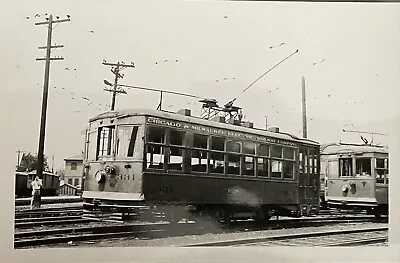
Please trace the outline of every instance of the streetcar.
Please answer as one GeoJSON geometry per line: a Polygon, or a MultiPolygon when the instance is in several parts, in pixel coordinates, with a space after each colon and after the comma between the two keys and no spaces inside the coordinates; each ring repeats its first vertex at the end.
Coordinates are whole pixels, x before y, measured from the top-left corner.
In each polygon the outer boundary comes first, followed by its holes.
{"type": "Polygon", "coordinates": [[[337,144],[332,144],[322,147],[321,160],[321,173],[325,180],[325,193],[324,197],[328,207],[343,210],[348,210],[365,211],[369,214],[373,214],[377,217],[388,214],[388,196],[389,174],[389,156],[387,147],[367,144],[350,144],[341,143],[337,144]]]}
{"type": "MultiPolygon", "coordinates": [[[[125,216],[142,214],[142,211],[156,210],[168,215],[175,215],[174,219],[180,219],[179,213],[188,213],[199,216],[206,215],[224,221],[234,218],[249,217],[259,220],[267,220],[274,215],[298,217],[317,214],[319,210],[320,178],[319,174],[320,168],[319,144],[312,140],[300,138],[279,131],[279,129],[265,130],[254,128],[252,123],[223,117],[233,115],[232,108],[222,110],[225,115],[206,118],[191,116],[191,111],[186,109],[175,112],[145,109],[117,110],[102,113],[90,119],[86,139],[84,165],[83,201],[86,215],[95,216],[99,210],[103,216],[108,212],[111,216],[120,215],[123,220],[125,216]]],[[[202,106],[210,111],[207,105],[202,106]]]]}

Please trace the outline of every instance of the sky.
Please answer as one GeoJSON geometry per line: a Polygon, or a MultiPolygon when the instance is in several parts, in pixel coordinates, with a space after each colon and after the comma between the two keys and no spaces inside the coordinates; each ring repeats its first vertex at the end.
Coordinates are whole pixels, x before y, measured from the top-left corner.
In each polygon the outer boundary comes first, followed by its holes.
{"type": "MultiPolygon", "coordinates": [[[[12,134],[3,140],[15,149],[34,153],[38,152],[38,144],[45,62],[34,59],[45,56],[45,51],[37,48],[46,44],[47,26],[34,26],[35,22],[45,21],[45,12],[61,18],[70,15],[71,22],[57,24],[53,31],[52,44],[62,44],[65,48],[53,49],[52,56],[63,56],[64,60],[51,62],[46,129],[45,154],[50,160],[54,154],[54,169],[64,168],[63,159],[80,154],[84,146],[83,132],[90,118],[108,109],[111,102],[111,93],[104,91],[103,79],[114,82],[109,66],[103,66],[101,61],[135,63],[136,68],[127,68],[122,72],[126,75],[118,83],[186,93],[208,98],[216,98],[221,106],[237,97],[235,105],[242,107],[245,119],[254,122],[256,127],[264,128],[266,115],[270,126],[277,126],[282,130],[301,137],[301,77],[306,78],[308,137],[321,143],[342,142],[361,142],[359,133],[344,133],[342,129],[390,134],[394,119],[399,116],[398,91],[400,84],[400,25],[399,4],[309,3],[195,1],[38,1],[12,1],[2,13],[0,52],[0,120],[12,134]],[[297,53],[263,77],[244,93],[241,92],[251,83],[298,48],[297,53]]],[[[117,96],[116,109],[135,108],[157,108],[160,93],[127,89],[127,94],[117,96]]],[[[191,108],[193,114],[200,114],[201,104],[195,99],[164,94],[164,109],[174,111],[184,108],[191,108]]],[[[388,136],[374,135],[374,143],[388,144],[388,136]]],[[[369,141],[372,135],[363,134],[369,141]]]]}

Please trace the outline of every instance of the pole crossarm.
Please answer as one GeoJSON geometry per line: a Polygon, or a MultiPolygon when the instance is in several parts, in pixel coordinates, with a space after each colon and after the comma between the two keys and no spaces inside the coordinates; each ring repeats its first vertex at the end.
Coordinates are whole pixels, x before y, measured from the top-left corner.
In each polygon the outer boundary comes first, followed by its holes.
{"type": "MultiPolygon", "coordinates": [[[[49,58],[49,60],[64,60],[64,58],[62,57],[52,57],[54,58],[49,58]]],[[[36,58],[36,61],[40,61],[47,60],[47,58],[45,57],[41,58],[36,58]]]]}

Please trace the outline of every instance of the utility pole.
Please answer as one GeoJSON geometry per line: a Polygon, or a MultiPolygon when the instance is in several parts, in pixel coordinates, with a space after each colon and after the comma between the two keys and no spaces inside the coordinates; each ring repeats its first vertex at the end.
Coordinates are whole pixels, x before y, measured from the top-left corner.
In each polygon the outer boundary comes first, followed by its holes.
{"type": "Polygon", "coordinates": [[[306,102],[306,98],[305,83],[305,79],[303,75],[302,80],[302,113],[303,131],[303,138],[307,138],[307,125],[306,102]]]}
{"type": "Polygon", "coordinates": [[[104,60],[102,64],[108,66],[112,66],[111,71],[115,76],[114,80],[114,84],[109,83],[108,81],[104,80],[104,83],[109,86],[113,86],[113,89],[103,89],[106,91],[112,92],[112,97],[111,108],[112,112],[115,108],[115,103],[116,95],[117,93],[122,94],[126,94],[126,91],[122,89],[117,89],[119,79],[124,77],[124,74],[120,74],[120,72],[124,69],[128,67],[135,68],[135,66],[133,62],[132,61],[130,65],[124,63],[123,61],[115,63],[111,63],[104,60]]]}
{"type": "Polygon", "coordinates": [[[52,173],[54,173],[54,155],[52,155],[52,173]]]}
{"type": "Polygon", "coordinates": [[[50,13],[49,19],[45,18],[48,21],[35,23],[35,25],[48,25],[47,45],[43,47],[39,47],[39,49],[46,49],[46,57],[42,58],[36,58],[37,61],[46,60],[45,67],[45,71],[43,92],[42,107],[41,118],[40,133],[39,142],[38,159],[37,176],[42,179],[43,171],[44,149],[45,136],[46,120],[47,107],[48,89],[49,83],[50,61],[53,60],[62,60],[65,58],[59,57],[50,57],[52,47],[53,48],[62,48],[64,45],[56,45],[52,46],[51,42],[52,36],[53,24],[65,22],[70,21],[68,14],[66,19],[59,19],[59,17],[56,17],[56,20],[53,21],[53,17],[50,13]]]}
{"type": "Polygon", "coordinates": [[[265,115],[265,129],[268,130],[268,117],[269,116],[265,115]]]}

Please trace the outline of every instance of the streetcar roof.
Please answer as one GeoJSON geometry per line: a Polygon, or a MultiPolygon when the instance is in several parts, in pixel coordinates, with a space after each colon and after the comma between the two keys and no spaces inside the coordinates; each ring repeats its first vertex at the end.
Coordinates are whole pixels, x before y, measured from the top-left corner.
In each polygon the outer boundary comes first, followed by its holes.
{"type": "Polygon", "coordinates": [[[387,154],[389,149],[385,146],[378,146],[363,144],[358,145],[356,144],[325,144],[321,145],[321,150],[323,155],[335,154],[346,153],[381,153],[387,154]]]}
{"type": "Polygon", "coordinates": [[[251,128],[230,124],[213,121],[204,119],[194,116],[186,116],[181,114],[170,112],[148,109],[125,109],[123,110],[109,111],[100,114],[90,119],[89,118],[89,123],[100,119],[113,118],[122,118],[134,116],[150,116],[154,117],[163,118],[185,122],[193,123],[201,125],[215,127],[225,129],[240,131],[246,133],[250,133],[258,135],[268,136],[277,138],[315,145],[315,146],[319,146],[319,143],[310,139],[300,138],[288,133],[282,132],[273,132],[261,129],[255,128],[251,128]]]}

